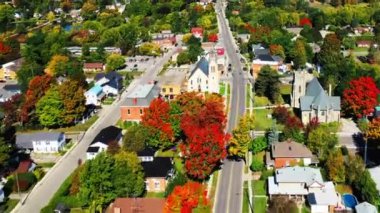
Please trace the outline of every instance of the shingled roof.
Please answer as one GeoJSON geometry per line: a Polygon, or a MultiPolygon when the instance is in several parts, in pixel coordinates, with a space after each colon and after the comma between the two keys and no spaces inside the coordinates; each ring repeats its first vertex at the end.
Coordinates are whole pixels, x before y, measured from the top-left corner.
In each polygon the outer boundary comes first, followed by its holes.
{"type": "Polygon", "coordinates": [[[193,70],[192,71],[189,77],[190,78],[199,68],[207,77],[209,74],[209,63],[205,57],[202,57],[197,63],[193,70]]]}
{"type": "Polygon", "coordinates": [[[316,109],[323,110],[332,109],[337,111],[341,109],[340,106],[340,97],[336,96],[328,96],[318,81],[317,78],[313,78],[307,85],[306,92],[305,96],[302,96],[300,99],[301,110],[304,111],[309,111],[313,109],[316,110],[316,109]]]}
{"type": "Polygon", "coordinates": [[[303,144],[292,141],[288,140],[290,141],[280,142],[275,142],[272,146],[272,154],[273,158],[300,158],[313,157],[313,155],[311,151],[304,145],[303,144]]]}

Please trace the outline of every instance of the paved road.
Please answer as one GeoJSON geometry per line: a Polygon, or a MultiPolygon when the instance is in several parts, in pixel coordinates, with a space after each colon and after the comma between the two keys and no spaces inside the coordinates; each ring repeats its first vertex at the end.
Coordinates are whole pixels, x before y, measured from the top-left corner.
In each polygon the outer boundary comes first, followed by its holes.
{"type": "Polygon", "coordinates": [[[131,88],[133,88],[136,84],[147,83],[155,79],[158,73],[162,68],[164,64],[168,61],[175,51],[174,48],[161,58],[156,59],[155,65],[150,68],[143,76],[136,80],[128,87],[127,91],[123,93],[121,99],[117,102],[101,111],[99,115],[100,116],[96,123],[88,130],[83,138],[77,146],[71,151],[66,154],[62,158],[33,189],[29,195],[24,201],[21,206],[21,201],[12,212],[29,213],[39,213],[41,208],[47,205],[50,200],[59,187],[63,182],[74,170],[77,167],[78,159],[85,159],[86,155],[86,150],[98,132],[99,132],[104,128],[110,125],[114,125],[120,117],[120,112],[119,108],[122,104],[131,88]]]}
{"type": "MultiPolygon", "coordinates": [[[[218,0],[216,7],[220,34],[221,40],[226,50],[230,62],[232,66],[233,74],[232,84],[231,104],[228,125],[228,132],[231,132],[236,125],[239,117],[245,113],[245,86],[246,82],[240,61],[239,54],[235,53],[237,48],[231,33],[227,25],[223,7],[221,0],[218,0]]],[[[235,161],[225,160],[222,166],[222,169],[219,177],[214,207],[214,213],[242,213],[242,201],[243,185],[242,178],[244,161],[237,162],[235,161]]]]}

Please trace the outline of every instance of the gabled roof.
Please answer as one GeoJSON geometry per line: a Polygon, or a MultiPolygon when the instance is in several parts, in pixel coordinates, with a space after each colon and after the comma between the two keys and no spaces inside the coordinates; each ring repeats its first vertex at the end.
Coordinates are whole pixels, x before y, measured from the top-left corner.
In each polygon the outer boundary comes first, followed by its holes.
{"type": "Polygon", "coordinates": [[[204,57],[202,57],[197,63],[193,70],[192,70],[190,75],[189,77],[190,79],[192,75],[199,69],[207,76],[209,75],[209,64],[208,60],[204,57]]]}
{"type": "Polygon", "coordinates": [[[121,79],[123,77],[120,74],[115,71],[110,71],[112,72],[104,73],[100,73],[96,74],[95,78],[93,79],[96,81],[101,80],[99,79],[105,78],[109,80],[117,79],[121,79]]]}
{"type": "Polygon", "coordinates": [[[139,106],[148,107],[153,99],[158,97],[160,92],[160,90],[157,85],[151,84],[145,84],[143,85],[139,85],[132,90],[128,95],[126,99],[124,104],[121,106],[139,106]]]}
{"type": "Polygon", "coordinates": [[[309,204],[314,205],[329,205],[336,206],[338,203],[338,198],[333,182],[329,181],[322,184],[322,186],[321,190],[316,190],[308,195],[307,198],[309,202],[309,204]]]}
{"type": "Polygon", "coordinates": [[[138,213],[136,212],[145,213],[155,212],[159,213],[164,211],[163,210],[165,205],[165,199],[163,198],[116,198],[114,202],[107,208],[106,212],[109,213],[117,213],[115,212],[124,213],[138,213]]]}
{"type": "Polygon", "coordinates": [[[17,84],[8,84],[4,85],[3,89],[7,91],[19,92],[21,91],[21,87],[17,84]]]}
{"type": "Polygon", "coordinates": [[[94,139],[91,144],[93,144],[99,142],[106,144],[107,144],[112,141],[116,140],[121,135],[122,129],[119,128],[114,126],[109,126],[103,129],[98,133],[94,139]]]}
{"type": "Polygon", "coordinates": [[[146,179],[147,178],[152,177],[158,177],[165,178],[168,174],[168,173],[173,167],[172,163],[170,158],[166,157],[155,157],[153,161],[143,162],[141,162],[141,164],[144,170],[146,179]]]}
{"type": "Polygon", "coordinates": [[[309,149],[304,145],[303,144],[292,141],[287,141],[283,142],[275,142],[272,146],[272,154],[273,158],[300,158],[313,157],[313,155],[309,149]]]}
{"type": "Polygon", "coordinates": [[[327,94],[319,83],[317,78],[314,78],[307,84],[305,96],[302,96],[300,99],[301,110],[306,111],[314,109],[327,110],[327,109],[340,110],[340,97],[336,96],[328,96],[327,94]]]}
{"type": "Polygon", "coordinates": [[[296,166],[294,167],[289,167],[278,169],[276,170],[275,177],[277,183],[282,183],[280,182],[287,183],[306,183],[308,187],[309,186],[315,182],[319,183],[323,183],[323,180],[319,169],[308,167],[302,167],[296,166]]]}
{"type": "Polygon", "coordinates": [[[33,141],[59,141],[63,135],[63,133],[59,132],[39,132],[35,133],[25,133],[17,134],[16,137],[16,143],[17,147],[27,149],[32,149],[33,147],[33,141]]]}
{"type": "Polygon", "coordinates": [[[362,202],[364,203],[361,203],[355,206],[355,209],[357,213],[378,213],[378,212],[375,206],[367,202],[362,202]]]}

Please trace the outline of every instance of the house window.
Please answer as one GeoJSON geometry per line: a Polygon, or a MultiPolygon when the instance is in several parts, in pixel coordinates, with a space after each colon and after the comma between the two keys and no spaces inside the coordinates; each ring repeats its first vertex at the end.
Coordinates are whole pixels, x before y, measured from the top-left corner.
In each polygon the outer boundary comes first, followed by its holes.
{"type": "Polygon", "coordinates": [[[301,86],[299,86],[299,93],[301,93],[301,86]]]}
{"type": "Polygon", "coordinates": [[[206,84],[208,84],[208,80],[206,80],[206,84]]]}
{"type": "Polygon", "coordinates": [[[171,94],[173,92],[173,88],[170,88],[169,91],[171,94]]]}
{"type": "Polygon", "coordinates": [[[159,181],[155,181],[154,184],[155,189],[158,190],[160,189],[160,182],[159,181]]]}
{"type": "Polygon", "coordinates": [[[324,116],[325,115],[325,111],[321,111],[321,116],[324,116]]]}
{"type": "Polygon", "coordinates": [[[46,145],[50,145],[50,141],[46,141],[46,145]]]}
{"type": "Polygon", "coordinates": [[[162,92],[165,93],[166,92],[166,88],[162,88],[162,92]]]}
{"type": "Polygon", "coordinates": [[[191,86],[193,83],[192,79],[190,82],[191,86]]]}
{"type": "Polygon", "coordinates": [[[130,113],[130,109],[128,109],[127,112],[128,116],[130,113]]]}
{"type": "Polygon", "coordinates": [[[143,110],[141,108],[140,110],[140,115],[144,114],[143,113],[143,110]]]}
{"type": "Polygon", "coordinates": [[[37,140],[36,145],[41,145],[41,143],[42,142],[38,141],[37,140]]]}

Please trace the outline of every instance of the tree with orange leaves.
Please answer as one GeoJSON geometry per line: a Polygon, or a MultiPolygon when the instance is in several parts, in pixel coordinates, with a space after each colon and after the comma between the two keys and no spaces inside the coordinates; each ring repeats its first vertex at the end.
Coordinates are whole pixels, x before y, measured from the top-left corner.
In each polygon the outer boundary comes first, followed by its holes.
{"type": "Polygon", "coordinates": [[[182,186],[176,186],[173,191],[168,197],[165,204],[164,211],[166,213],[178,212],[185,213],[191,213],[195,208],[199,209],[210,210],[210,203],[207,197],[207,192],[204,185],[200,183],[196,182],[189,182],[182,186]]]}
{"type": "Polygon", "coordinates": [[[169,147],[173,145],[174,137],[173,130],[170,121],[170,105],[161,98],[155,98],[150,104],[149,108],[146,109],[142,117],[141,124],[146,127],[149,132],[150,137],[148,143],[149,145],[154,147],[165,148],[169,147]]]}
{"type": "Polygon", "coordinates": [[[369,139],[376,140],[380,139],[380,118],[376,118],[369,122],[367,128],[365,132],[366,137],[369,139]]]}

